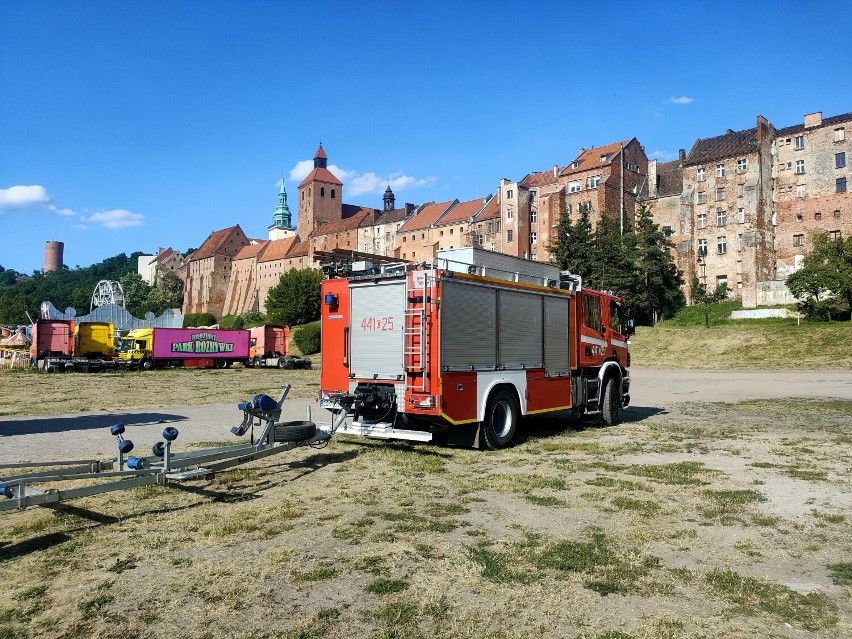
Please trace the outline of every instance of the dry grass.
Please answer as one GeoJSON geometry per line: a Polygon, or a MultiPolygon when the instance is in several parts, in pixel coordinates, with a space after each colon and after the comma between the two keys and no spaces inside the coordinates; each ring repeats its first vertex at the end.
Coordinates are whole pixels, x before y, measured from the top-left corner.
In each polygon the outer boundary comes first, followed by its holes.
{"type": "Polygon", "coordinates": [[[27,370],[0,370],[0,386],[14,389],[11,395],[14,399],[0,405],[0,415],[28,415],[139,409],[184,405],[194,405],[242,401],[256,394],[264,393],[277,396],[283,382],[292,383],[290,398],[313,398],[319,394],[319,370],[281,370],[273,368],[258,369],[235,367],[227,370],[174,369],[140,372],[68,373],[52,374],[27,370]]]}
{"type": "MultiPolygon", "coordinates": [[[[552,435],[531,421],[528,442],[497,453],[339,438],[323,450],[303,449],[219,475],[214,483],[151,487],[83,499],[55,509],[32,509],[0,515],[0,638],[166,637],[205,638],[471,637],[632,638],[728,638],[754,636],[842,637],[852,634],[850,489],[848,433],[852,402],[798,400],[731,404],[691,404],[614,428],[588,428],[552,435]]],[[[224,371],[235,379],[257,380],[256,371],[224,371]]]]}

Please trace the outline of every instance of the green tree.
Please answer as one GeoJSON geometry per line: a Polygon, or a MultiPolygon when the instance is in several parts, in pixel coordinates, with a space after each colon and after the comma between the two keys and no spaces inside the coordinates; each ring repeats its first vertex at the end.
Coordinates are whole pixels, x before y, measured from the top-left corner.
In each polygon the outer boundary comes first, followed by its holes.
{"type": "Polygon", "coordinates": [[[654,222],[652,214],[647,204],[642,202],[636,215],[635,232],[635,258],[639,279],[639,286],[635,289],[632,304],[638,322],[653,324],[662,319],[672,316],[685,305],[685,297],[682,290],[683,280],[676,266],[670,251],[673,245],[659,226],[654,222]]]}
{"type": "Polygon", "coordinates": [[[804,259],[802,268],[788,277],[786,284],[791,293],[800,300],[798,304],[800,311],[810,318],[820,320],[831,320],[833,309],[837,313],[842,312],[844,304],[852,320],[852,238],[843,239],[830,239],[826,233],[820,233],[813,236],[813,249],[804,259]]]}
{"type": "Polygon", "coordinates": [[[156,310],[154,312],[158,315],[162,314],[165,310],[173,308],[180,308],[183,302],[184,288],[184,283],[174,272],[160,265],[156,267],[155,283],[151,290],[149,298],[156,310]]]}
{"type": "Polygon", "coordinates": [[[322,273],[313,269],[290,270],[281,276],[278,284],[270,289],[266,301],[267,318],[270,323],[276,324],[299,325],[318,320],[320,316],[320,283],[323,277],[322,273]]]}
{"type": "Polygon", "coordinates": [[[578,218],[573,223],[567,207],[563,210],[558,220],[555,237],[548,248],[552,255],[552,260],[563,270],[567,270],[573,274],[581,276],[585,281],[592,272],[594,263],[594,233],[590,218],[589,206],[585,203],[581,203],[578,208],[578,218]]]}
{"type": "Polygon", "coordinates": [[[125,303],[125,307],[134,317],[143,318],[148,311],[156,313],[151,301],[152,293],[152,289],[142,278],[138,273],[134,272],[123,276],[119,281],[124,292],[125,303]]]}

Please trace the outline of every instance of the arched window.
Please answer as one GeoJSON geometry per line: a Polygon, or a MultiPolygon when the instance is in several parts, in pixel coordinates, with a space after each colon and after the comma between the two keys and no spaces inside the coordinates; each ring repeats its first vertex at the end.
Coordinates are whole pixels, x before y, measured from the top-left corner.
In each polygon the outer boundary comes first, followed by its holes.
{"type": "Polygon", "coordinates": [[[325,195],[325,191],[324,187],[321,187],[320,192],[320,197],[324,197],[325,195]]]}
{"type": "Polygon", "coordinates": [[[331,189],[330,195],[331,199],[335,199],[335,189],[331,189]]]}

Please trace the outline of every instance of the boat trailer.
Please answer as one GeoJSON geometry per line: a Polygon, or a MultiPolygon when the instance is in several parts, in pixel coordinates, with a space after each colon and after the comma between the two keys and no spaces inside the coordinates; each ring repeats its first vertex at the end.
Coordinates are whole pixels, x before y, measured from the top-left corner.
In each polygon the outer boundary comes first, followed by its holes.
{"type": "Polygon", "coordinates": [[[234,434],[242,437],[251,431],[250,443],[178,452],[173,452],[172,447],[179,434],[179,430],[169,425],[162,433],[163,440],[153,445],[151,455],[141,457],[129,456],[134,448],[133,442],[125,437],[125,425],[113,424],[109,432],[117,439],[118,457],[103,460],[91,459],[0,464],[0,469],[45,467],[49,470],[31,472],[23,475],[0,477],[0,494],[7,499],[0,501],[0,511],[23,509],[29,506],[54,504],[88,496],[147,485],[165,485],[170,482],[190,480],[212,480],[216,472],[304,446],[324,447],[346,419],[346,410],[336,414],[329,430],[318,429],[310,417],[310,406],[306,421],[279,422],[282,405],[292,386],[285,384],[277,400],[267,395],[257,395],[249,401],[239,403],[238,407],[243,413],[243,421],[229,430],[234,434]],[[76,482],[86,484],[57,489],[53,488],[38,489],[35,485],[59,482],[76,482]],[[253,436],[255,426],[263,427],[256,441],[253,436]],[[102,483],[90,483],[98,479],[108,479],[102,483]]]}

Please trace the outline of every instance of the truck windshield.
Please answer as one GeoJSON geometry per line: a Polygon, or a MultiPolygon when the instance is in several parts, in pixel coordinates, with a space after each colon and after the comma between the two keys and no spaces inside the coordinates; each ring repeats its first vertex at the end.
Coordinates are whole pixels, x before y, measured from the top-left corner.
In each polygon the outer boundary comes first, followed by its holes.
{"type": "Polygon", "coordinates": [[[134,340],[129,338],[120,338],[118,345],[119,352],[129,352],[133,350],[134,346],[134,340]]]}

